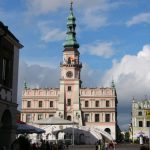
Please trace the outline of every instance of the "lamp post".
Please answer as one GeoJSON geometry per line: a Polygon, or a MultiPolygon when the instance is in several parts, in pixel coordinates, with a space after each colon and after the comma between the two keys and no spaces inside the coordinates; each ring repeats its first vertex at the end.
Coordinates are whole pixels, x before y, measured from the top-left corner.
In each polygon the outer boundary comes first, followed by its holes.
{"type": "Polygon", "coordinates": [[[74,110],[72,110],[73,114],[73,123],[72,136],[72,145],[74,148],[74,110]]]}

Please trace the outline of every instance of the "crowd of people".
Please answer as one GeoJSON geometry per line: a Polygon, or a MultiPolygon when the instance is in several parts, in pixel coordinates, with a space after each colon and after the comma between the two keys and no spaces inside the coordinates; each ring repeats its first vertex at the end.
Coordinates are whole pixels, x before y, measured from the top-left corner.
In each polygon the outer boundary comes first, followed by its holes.
{"type": "Polygon", "coordinates": [[[96,143],[96,150],[115,150],[115,146],[113,142],[114,141],[110,141],[108,144],[108,142],[104,142],[100,140],[99,139],[96,143]]]}
{"type": "MultiPolygon", "coordinates": [[[[62,141],[58,141],[60,142],[56,144],[57,143],[48,142],[50,141],[41,140],[40,142],[34,143],[31,144],[31,142],[28,138],[24,136],[21,136],[15,140],[12,144],[11,146],[11,150],[64,150],[65,146],[63,142],[62,141]]],[[[66,147],[67,149],[67,146],[66,147]]]]}
{"type": "MultiPolygon", "coordinates": [[[[34,143],[31,144],[31,142],[28,138],[24,136],[21,136],[15,140],[12,144],[11,146],[11,150],[61,150],[68,149],[68,145],[66,145],[62,142],[64,141],[59,141],[58,143],[48,142],[50,141],[41,140],[40,142],[34,143]]],[[[115,150],[115,146],[113,142],[114,141],[108,142],[110,143],[106,142],[102,141],[103,140],[98,140],[96,143],[96,150],[115,150]]]]}

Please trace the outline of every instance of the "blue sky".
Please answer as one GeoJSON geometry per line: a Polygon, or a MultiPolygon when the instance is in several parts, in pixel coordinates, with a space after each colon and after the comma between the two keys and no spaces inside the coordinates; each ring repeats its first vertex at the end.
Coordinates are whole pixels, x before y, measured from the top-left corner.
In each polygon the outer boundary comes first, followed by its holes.
{"type": "MultiPolygon", "coordinates": [[[[149,0],[141,0],[143,1],[135,0],[94,0],[90,1],[84,0],[74,0],[74,13],[76,17],[76,22],[77,26],[76,30],[77,34],[77,40],[80,45],[79,51],[81,52],[80,59],[83,64],[82,75],[83,86],[97,87],[106,86],[110,86],[112,78],[115,80],[119,103],[118,106],[118,121],[122,129],[126,128],[130,122],[130,118],[131,104],[133,96],[139,100],[143,99],[146,97],[150,98],[150,85],[148,84],[150,81],[150,42],[149,38],[150,32],[150,9],[149,0]]],[[[25,79],[31,87],[59,87],[59,64],[62,59],[63,43],[65,41],[66,25],[67,18],[69,11],[69,0],[15,0],[11,1],[7,0],[0,0],[0,20],[9,27],[9,28],[25,47],[20,52],[19,84],[19,92],[18,103],[21,103],[20,98],[22,86],[25,79]]]]}

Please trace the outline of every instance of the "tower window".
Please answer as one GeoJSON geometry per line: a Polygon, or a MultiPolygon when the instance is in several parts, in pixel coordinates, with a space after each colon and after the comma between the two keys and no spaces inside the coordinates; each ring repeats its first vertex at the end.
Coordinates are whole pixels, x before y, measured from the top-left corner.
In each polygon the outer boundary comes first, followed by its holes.
{"type": "Polygon", "coordinates": [[[71,106],[71,99],[67,99],[67,105],[70,106],[71,106]]]}
{"type": "Polygon", "coordinates": [[[85,101],[85,107],[88,107],[89,106],[89,102],[87,101],[85,101]]]}
{"type": "Polygon", "coordinates": [[[99,122],[99,114],[95,114],[95,122],[99,122]]]}
{"type": "Polygon", "coordinates": [[[139,127],[143,127],[143,121],[139,121],[139,127]]]}
{"type": "Polygon", "coordinates": [[[105,122],[110,122],[110,114],[105,114],[105,122]]]}
{"type": "Polygon", "coordinates": [[[68,60],[68,64],[71,64],[71,58],[69,56],[68,60]]]}
{"type": "Polygon", "coordinates": [[[39,107],[42,107],[42,101],[39,101],[39,107]]]}
{"type": "Polygon", "coordinates": [[[72,87],[70,86],[68,86],[68,91],[71,91],[72,89],[72,87]]]}
{"type": "Polygon", "coordinates": [[[106,107],[110,107],[110,102],[108,101],[106,101],[106,107]]]}
{"type": "Polygon", "coordinates": [[[95,107],[99,107],[99,101],[95,101],[95,107]]]}
{"type": "Polygon", "coordinates": [[[27,101],[27,107],[31,107],[31,101],[27,101]]]}
{"type": "Polygon", "coordinates": [[[50,101],[50,107],[53,107],[53,101],[50,101]]]}

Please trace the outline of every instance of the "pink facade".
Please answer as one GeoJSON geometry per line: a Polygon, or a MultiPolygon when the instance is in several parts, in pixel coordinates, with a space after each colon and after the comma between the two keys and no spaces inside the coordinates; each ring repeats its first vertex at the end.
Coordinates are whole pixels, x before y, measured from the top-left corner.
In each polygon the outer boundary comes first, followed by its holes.
{"type": "Polygon", "coordinates": [[[66,40],[64,44],[63,56],[63,60],[60,64],[60,87],[56,89],[57,88],[37,89],[33,89],[25,88],[22,98],[22,113],[21,115],[22,121],[28,122],[32,122],[41,119],[47,118],[53,116],[58,116],[65,119],[77,122],[81,126],[85,125],[88,126],[100,126],[104,130],[108,131],[112,135],[115,140],[116,138],[117,112],[117,97],[115,88],[114,83],[110,89],[110,87],[106,88],[81,88],[82,83],[80,77],[82,67],[82,63],[80,61],[80,52],[78,51],[79,45],[77,42],[76,37],[75,29],[76,25],[75,22],[76,18],[74,17],[72,5],[71,3],[70,13],[68,17],[67,26],[67,35],[66,40]]]}

